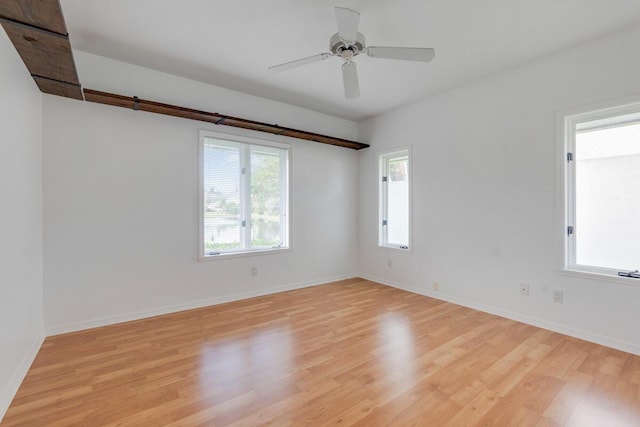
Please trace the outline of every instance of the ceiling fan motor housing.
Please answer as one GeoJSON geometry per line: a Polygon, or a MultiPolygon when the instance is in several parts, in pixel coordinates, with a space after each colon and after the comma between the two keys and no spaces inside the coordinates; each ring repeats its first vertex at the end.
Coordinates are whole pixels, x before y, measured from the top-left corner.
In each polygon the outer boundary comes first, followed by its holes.
{"type": "Polygon", "coordinates": [[[351,57],[355,56],[362,52],[365,47],[365,38],[362,34],[358,32],[357,36],[355,41],[345,41],[340,37],[339,33],[334,34],[330,39],[330,51],[335,55],[341,57],[347,56],[351,57]],[[344,51],[350,51],[350,53],[344,51]],[[345,55],[342,53],[345,52],[345,55]]]}

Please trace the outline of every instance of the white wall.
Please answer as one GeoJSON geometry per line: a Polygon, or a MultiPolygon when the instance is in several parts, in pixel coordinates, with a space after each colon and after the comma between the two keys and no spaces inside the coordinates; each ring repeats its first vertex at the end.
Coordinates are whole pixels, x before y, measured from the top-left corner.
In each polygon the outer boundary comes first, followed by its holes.
{"type": "Polygon", "coordinates": [[[137,96],[144,99],[233,116],[342,138],[355,140],[357,136],[357,123],[288,104],[246,94],[231,90],[121,62],[80,51],[74,51],[74,58],[84,88],[109,92],[129,96],[137,96]]]}
{"type": "MultiPolygon", "coordinates": [[[[44,190],[45,324],[49,334],[78,329],[225,301],[354,276],[357,272],[356,245],[357,153],[353,150],[293,139],[279,138],[293,146],[292,178],[293,252],[287,253],[198,262],[197,207],[198,129],[232,132],[241,131],[210,124],[44,95],[44,190]],[[258,277],[250,277],[251,266],[258,267],[258,277]]],[[[354,138],[357,128],[354,123],[301,109],[85,54],[76,53],[83,84],[87,87],[132,95],[349,138],[354,138]],[[122,82],[123,87],[108,86],[103,81],[122,82]]]]}
{"type": "Polygon", "coordinates": [[[42,115],[41,95],[4,31],[0,30],[0,283],[0,420],[4,414],[43,340],[42,311],[42,159],[41,126],[42,115]]]}
{"type": "Polygon", "coordinates": [[[556,115],[563,111],[640,94],[640,57],[637,53],[640,26],[432,97],[421,102],[361,123],[359,130],[360,139],[373,145],[359,154],[359,264],[362,275],[379,281],[539,325],[640,354],[640,309],[640,282],[626,285],[616,281],[592,280],[558,274],[561,261],[562,224],[557,170],[562,161],[556,145],[556,115]],[[376,248],[377,212],[376,151],[413,144],[413,239],[413,254],[390,252],[376,248]],[[564,290],[564,304],[552,303],[551,289],[564,290]],[[519,283],[530,284],[530,297],[519,295],[519,283]],[[440,292],[431,291],[434,280],[440,283],[440,292]],[[387,267],[387,259],[393,259],[392,268],[387,267]]]}

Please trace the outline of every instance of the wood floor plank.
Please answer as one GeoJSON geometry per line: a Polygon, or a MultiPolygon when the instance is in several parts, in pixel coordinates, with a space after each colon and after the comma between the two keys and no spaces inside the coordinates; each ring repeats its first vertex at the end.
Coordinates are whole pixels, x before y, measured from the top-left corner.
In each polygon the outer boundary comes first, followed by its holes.
{"type": "Polygon", "coordinates": [[[0,426],[258,426],[317,426],[321,425],[376,426],[529,426],[640,425],[640,357],[495,316],[356,278],[324,285],[47,338],[0,426]]]}

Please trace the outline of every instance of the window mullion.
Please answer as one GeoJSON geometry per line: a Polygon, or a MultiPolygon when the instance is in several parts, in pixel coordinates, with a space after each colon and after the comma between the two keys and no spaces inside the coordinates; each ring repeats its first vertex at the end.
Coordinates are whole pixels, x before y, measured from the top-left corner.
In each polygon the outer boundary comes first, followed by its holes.
{"type": "Polygon", "coordinates": [[[251,183],[250,160],[250,147],[242,144],[240,154],[241,152],[240,188],[241,210],[241,248],[248,251],[251,247],[251,183]]]}
{"type": "Polygon", "coordinates": [[[389,157],[385,157],[383,161],[383,174],[382,191],[383,195],[382,197],[383,201],[382,224],[381,223],[383,239],[383,244],[388,244],[388,194],[389,172],[389,157]]]}
{"type": "Polygon", "coordinates": [[[286,216],[286,212],[288,212],[287,206],[286,204],[288,199],[287,194],[288,184],[286,181],[286,167],[287,163],[286,158],[288,154],[287,152],[280,152],[279,161],[280,192],[280,214],[281,234],[282,242],[279,244],[284,244],[289,241],[287,233],[289,228],[285,225],[288,220],[286,216]]]}
{"type": "Polygon", "coordinates": [[[568,200],[566,205],[567,209],[567,218],[564,231],[567,242],[567,262],[569,266],[576,266],[576,230],[575,226],[576,222],[576,202],[577,204],[575,183],[576,177],[576,170],[575,166],[576,160],[576,148],[575,139],[576,125],[575,121],[570,120],[567,126],[567,141],[566,145],[565,156],[567,175],[567,194],[568,200]],[[568,227],[573,227],[573,231],[571,235],[568,234],[568,227]],[[567,153],[573,153],[570,159],[567,153]]]}

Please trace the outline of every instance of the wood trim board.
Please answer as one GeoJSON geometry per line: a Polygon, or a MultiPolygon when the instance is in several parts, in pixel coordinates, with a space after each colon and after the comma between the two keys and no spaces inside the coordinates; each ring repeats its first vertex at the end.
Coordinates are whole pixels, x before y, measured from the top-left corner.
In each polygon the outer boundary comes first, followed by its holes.
{"type": "Polygon", "coordinates": [[[323,143],[357,150],[369,147],[367,144],[290,128],[226,115],[218,113],[214,113],[147,100],[136,97],[131,97],[84,88],[84,100],[91,102],[166,115],[216,124],[246,129],[323,143]]]}

